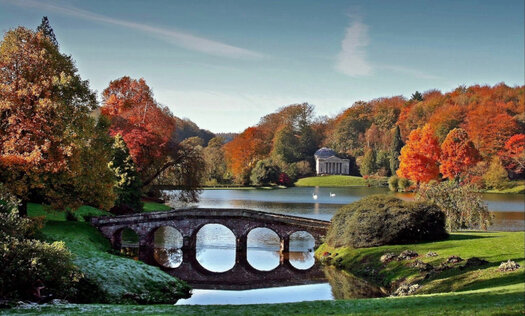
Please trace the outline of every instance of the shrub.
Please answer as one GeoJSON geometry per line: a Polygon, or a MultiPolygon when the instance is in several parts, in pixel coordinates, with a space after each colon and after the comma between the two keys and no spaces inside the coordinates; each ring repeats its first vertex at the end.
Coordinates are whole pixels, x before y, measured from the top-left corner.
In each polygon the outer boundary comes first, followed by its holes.
{"type": "Polygon", "coordinates": [[[267,185],[273,183],[277,183],[279,180],[279,176],[281,173],[280,167],[273,165],[270,161],[264,160],[260,160],[262,161],[258,161],[254,168],[252,169],[250,178],[252,185],[267,185]]]}
{"type": "Polygon", "coordinates": [[[416,200],[425,200],[436,204],[443,211],[446,216],[447,227],[449,231],[460,229],[471,228],[482,229],[486,230],[490,224],[491,220],[488,208],[480,193],[474,191],[474,186],[468,185],[460,185],[454,181],[446,181],[439,183],[430,183],[421,187],[416,196],[416,200]]]}
{"type": "Polygon", "coordinates": [[[486,187],[493,189],[502,190],[507,188],[510,186],[508,176],[508,174],[506,170],[503,166],[500,159],[496,156],[491,162],[487,172],[483,175],[483,179],[486,187]]]}
{"type": "Polygon", "coordinates": [[[396,175],[392,176],[388,179],[388,184],[390,191],[397,192],[399,188],[398,189],[399,179],[396,175]]]}
{"type": "Polygon", "coordinates": [[[72,262],[70,253],[63,242],[46,243],[37,240],[9,238],[1,243],[0,248],[0,288],[0,296],[9,299],[33,299],[37,298],[33,292],[37,283],[46,287],[41,292],[60,298],[70,298],[75,297],[74,284],[79,281],[81,275],[72,262]]]}
{"type": "Polygon", "coordinates": [[[378,246],[390,244],[402,244],[440,240],[447,237],[444,214],[436,205],[426,202],[407,202],[388,195],[372,195],[338,209],[332,220],[326,239],[328,244],[335,247],[348,246],[356,248],[378,246]]]}
{"type": "Polygon", "coordinates": [[[401,176],[398,181],[398,191],[400,192],[404,192],[410,190],[410,188],[412,184],[410,180],[406,178],[402,178],[401,176]]]}

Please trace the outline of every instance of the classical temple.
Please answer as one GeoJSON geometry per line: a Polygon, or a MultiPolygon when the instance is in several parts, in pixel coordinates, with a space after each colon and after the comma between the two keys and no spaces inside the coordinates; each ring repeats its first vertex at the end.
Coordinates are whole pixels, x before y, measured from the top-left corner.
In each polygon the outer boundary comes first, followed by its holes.
{"type": "Polygon", "coordinates": [[[316,163],[316,171],[317,175],[331,174],[335,174],[348,175],[350,171],[350,160],[337,157],[336,153],[331,149],[324,147],[315,152],[314,156],[316,163]]]}

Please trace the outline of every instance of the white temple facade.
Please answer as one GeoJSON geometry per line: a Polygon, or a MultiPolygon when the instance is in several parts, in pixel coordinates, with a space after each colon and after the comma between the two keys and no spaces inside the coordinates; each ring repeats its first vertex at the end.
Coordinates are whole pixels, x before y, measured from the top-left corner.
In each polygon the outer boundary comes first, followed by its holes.
{"type": "Polygon", "coordinates": [[[350,160],[337,157],[335,152],[328,148],[324,147],[316,151],[314,155],[316,163],[316,175],[323,175],[327,174],[332,175],[349,175],[350,169],[350,160]]]}

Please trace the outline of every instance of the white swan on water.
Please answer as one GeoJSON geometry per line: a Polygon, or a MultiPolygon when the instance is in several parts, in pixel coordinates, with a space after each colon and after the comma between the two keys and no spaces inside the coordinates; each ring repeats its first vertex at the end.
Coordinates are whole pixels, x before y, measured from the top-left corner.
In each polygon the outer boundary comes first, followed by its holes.
{"type": "Polygon", "coordinates": [[[318,199],[318,195],[314,193],[313,192],[312,196],[314,200],[317,200],[318,199]]]}
{"type": "Polygon", "coordinates": [[[337,195],[335,193],[331,193],[330,191],[330,197],[334,197],[337,195]]]}

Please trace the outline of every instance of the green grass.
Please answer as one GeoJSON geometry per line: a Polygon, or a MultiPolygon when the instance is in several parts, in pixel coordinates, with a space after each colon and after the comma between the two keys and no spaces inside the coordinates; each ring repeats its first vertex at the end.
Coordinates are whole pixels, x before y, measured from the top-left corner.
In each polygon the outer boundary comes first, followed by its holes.
{"type": "MultiPolygon", "coordinates": [[[[44,216],[47,220],[56,221],[66,221],[66,212],[56,211],[46,208],[42,204],[28,203],[28,216],[33,217],[37,217],[44,216]]],[[[83,216],[89,215],[92,216],[111,215],[111,213],[104,211],[88,206],[82,206],[73,212],[73,213],[79,221],[84,221],[83,216]]]]}
{"type": "Polygon", "coordinates": [[[335,187],[358,186],[366,186],[366,181],[361,177],[352,176],[336,175],[329,176],[320,176],[303,178],[298,180],[294,185],[301,187],[313,187],[317,186],[324,187],[335,187]]]}
{"type": "Polygon", "coordinates": [[[493,193],[512,194],[524,194],[525,192],[525,184],[521,184],[523,183],[523,181],[519,181],[516,185],[510,188],[499,190],[493,189],[495,190],[487,190],[484,192],[489,193],[493,193]]]}
{"type": "Polygon", "coordinates": [[[405,245],[391,245],[378,247],[354,249],[348,247],[332,248],[326,244],[321,245],[316,251],[316,256],[320,257],[325,252],[331,252],[332,261],[339,267],[359,277],[365,278],[381,286],[387,287],[394,283],[404,280],[422,285],[418,293],[437,293],[472,290],[517,284],[523,285],[525,280],[524,265],[525,232],[462,232],[451,234],[447,240],[436,242],[405,245]],[[387,252],[399,253],[407,249],[415,251],[420,255],[419,260],[437,266],[447,258],[453,255],[459,256],[465,260],[472,257],[478,257],[490,262],[483,267],[472,269],[460,269],[464,262],[457,264],[451,269],[433,275],[423,281],[424,273],[408,266],[408,261],[393,261],[384,266],[378,259],[387,252]],[[513,272],[504,273],[497,270],[500,263],[509,259],[513,260],[520,264],[521,268],[513,272]],[[437,252],[438,257],[426,257],[425,254],[430,251],[437,252]],[[371,268],[377,272],[371,272],[371,268]]]}
{"type": "Polygon", "coordinates": [[[144,202],[144,212],[164,211],[168,211],[172,209],[171,207],[165,204],[153,202],[144,202]]]}
{"type": "MultiPolygon", "coordinates": [[[[48,241],[64,241],[74,256],[74,262],[89,281],[94,283],[100,292],[96,295],[102,296],[105,302],[133,303],[139,301],[153,303],[166,303],[173,302],[182,297],[187,297],[189,288],[185,283],[165,273],[158,268],[154,267],[133,259],[115,255],[110,253],[111,249],[109,241],[105,238],[93,227],[85,222],[66,222],[64,213],[48,213],[39,204],[29,204],[28,209],[29,216],[45,216],[47,220],[45,226],[41,231],[42,238],[48,241]]],[[[85,214],[99,215],[107,213],[102,211],[88,207],[82,207],[76,211],[85,214]]]]}
{"type": "Polygon", "coordinates": [[[254,305],[208,305],[184,306],[162,305],[139,306],[135,305],[51,305],[35,307],[31,309],[11,309],[5,311],[6,315],[36,314],[41,315],[180,315],[249,315],[522,315],[525,311],[523,298],[525,294],[524,284],[515,284],[496,288],[453,293],[438,294],[393,298],[364,299],[329,301],[320,301],[293,303],[254,305]]]}

